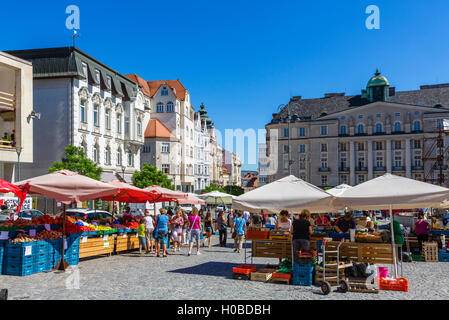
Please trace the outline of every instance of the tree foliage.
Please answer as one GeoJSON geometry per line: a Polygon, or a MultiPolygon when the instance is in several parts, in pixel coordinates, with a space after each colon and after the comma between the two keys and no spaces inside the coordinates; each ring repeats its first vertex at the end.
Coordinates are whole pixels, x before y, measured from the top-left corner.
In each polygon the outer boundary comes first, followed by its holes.
{"type": "Polygon", "coordinates": [[[225,194],[226,193],[236,196],[239,196],[243,194],[244,194],[244,189],[242,187],[234,185],[228,185],[224,187],[225,194]]]}
{"type": "Polygon", "coordinates": [[[223,188],[221,188],[214,184],[210,184],[209,186],[202,190],[201,189],[201,193],[208,193],[214,191],[225,192],[223,188]]]}
{"type": "Polygon", "coordinates": [[[96,180],[100,180],[103,169],[91,160],[87,158],[83,148],[74,146],[69,144],[65,149],[65,157],[60,161],[55,161],[49,169],[49,173],[65,169],[72,171],[96,180]]]}
{"type": "Polygon", "coordinates": [[[142,168],[140,172],[139,171],[135,171],[132,178],[133,185],[139,188],[145,188],[154,185],[158,185],[165,188],[169,189],[174,190],[174,186],[172,185],[172,181],[161,171],[157,170],[157,168],[146,163],[142,168]]]}

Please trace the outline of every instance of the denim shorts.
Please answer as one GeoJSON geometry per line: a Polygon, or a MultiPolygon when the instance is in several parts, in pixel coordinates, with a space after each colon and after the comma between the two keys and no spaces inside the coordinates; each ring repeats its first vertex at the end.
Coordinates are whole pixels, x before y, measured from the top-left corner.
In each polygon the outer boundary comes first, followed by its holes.
{"type": "Polygon", "coordinates": [[[146,245],[146,241],[145,237],[139,237],[139,245],[143,247],[147,246],[146,245]]]}
{"type": "Polygon", "coordinates": [[[195,238],[197,243],[199,243],[200,239],[200,235],[201,231],[200,229],[192,229],[190,233],[190,241],[193,242],[194,242],[194,238],[195,238]]]}

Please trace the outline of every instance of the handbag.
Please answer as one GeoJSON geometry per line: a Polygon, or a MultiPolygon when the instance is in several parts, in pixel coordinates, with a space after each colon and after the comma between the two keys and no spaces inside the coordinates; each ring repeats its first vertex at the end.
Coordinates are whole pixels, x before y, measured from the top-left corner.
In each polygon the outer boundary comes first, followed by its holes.
{"type": "Polygon", "coordinates": [[[238,226],[239,227],[235,228],[232,234],[232,237],[233,239],[236,238],[237,234],[237,231],[236,231],[240,226],[243,220],[242,220],[238,226]]]}
{"type": "Polygon", "coordinates": [[[188,240],[191,236],[191,232],[193,228],[194,223],[195,225],[196,219],[199,217],[197,216],[196,216],[191,226],[190,225],[190,229],[187,231],[187,234],[188,240]]]}

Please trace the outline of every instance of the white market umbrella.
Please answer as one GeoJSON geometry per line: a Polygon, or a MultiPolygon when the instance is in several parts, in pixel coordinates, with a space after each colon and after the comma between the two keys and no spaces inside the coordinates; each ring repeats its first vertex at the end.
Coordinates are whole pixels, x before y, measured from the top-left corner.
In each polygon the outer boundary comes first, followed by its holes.
{"type": "Polygon", "coordinates": [[[287,210],[295,212],[299,212],[304,209],[317,213],[320,212],[328,212],[332,211],[331,202],[333,197],[321,189],[311,184],[292,175],[286,177],[246,193],[235,198],[232,205],[233,209],[243,210],[252,212],[257,211],[262,209],[272,213],[278,213],[283,210],[287,210]]]}
{"type": "Polygon", "coordinates": [[[386,209],[390,209],[390,218],[392,245],[395,274],[397,278],[397,270],[395,249],[393,223],[392,209],[426,208],[427,207],[440,207],[443,201],[449,199],[449,189],[431,184],[394,175],[388,173],[380,177],[368,181],[352,188],[347,189],[342,193],[334,198],[333,205],[337,208],[342,209],[349,208],[355,210],[386,209]]]}
{"type": "Polygon", "coordinates": [[[205,194],[198,195],[198,197],[206,201],[207,204],[216,205],[222,204],[226,205],[228,204],[232,204],[234,196],[224,193],[217,191],[213,191],[205,194]]]}
{"type": "Polygon", "coordinates": [[[328,190],[326,190],[326,192],[334,196],[340,195],[341,194],[347,189],[353,188],[352,187],[346,184],[342,184],[340,185],[328,190]]]}

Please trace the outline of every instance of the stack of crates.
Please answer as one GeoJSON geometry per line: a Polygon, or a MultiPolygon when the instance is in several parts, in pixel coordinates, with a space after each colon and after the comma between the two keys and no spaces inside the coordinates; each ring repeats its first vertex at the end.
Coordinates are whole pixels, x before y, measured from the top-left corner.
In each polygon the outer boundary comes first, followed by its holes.
{"type": "Polygon", "coordinates": [[[446,249],[440,249],[438,255],[438,260],[441,262],[449,262],[449,251],[448,253],[446,249]]]}
{"type": "Polygon", "coordinates": [[[294,285],[307,286],[311,286],[313,282],[313,277],[314,265],[312,264],[300,264],[295,262],[293,265],[293,271],[292,284],[294,285]]]}
{"type": "MultiPolygon", "coordinates": [[[[79,263],[80,236],[78,234],[74,234],[66,237],[65,241],[67,245],[64,245],[65,249],[64,258],[66,262],[70,265],[78,265],[79,263]]],[[[55,247],[54,257],[53,261],[54,265],[53,268],[62,258],[62,251],[61,253],[62,244],[60,241],[55,247]]],[[[63,239],[57,239],[61,241],[63,239]]]]}
{"type": "Polygon", "coordinates": [[[5,251],[4,262],[5,269],[3,273],[8,275],[23,276],[30,275],[35,273],[34,260],[34,256],[36,249],[34,242],[28,242],[26,243],[7,243],[5,247],[5,251]]]}
{"type": "Polygon", "coordinates": [[[51,247],[50,249],[50,245],[47,241],[41,240],[43,241],[38,241],[34,242],[34,251],[33,256],[34,268],[34,272],[32,273],[37,273],[51,270],[52,268],[51,262],[53,257],[51,247]]]}
{"type": "Polygon", "coordinates": [[[4,262],[3,257],[5,256],[4,252],[5,244],[6,241],[2,240],[0,240],[0,275],[3,274],[3,263],[4,265],[3,260],[4,262]]]}
{"type": "Polygon", "coordinates": [[[56,260],[57,256],[57,252],[61,252],[62,241],[62,237],[58,239],[50,240],[46,240],[46,243],[47,241],[49,247],[50,263],[52,269],[54,268],[59,261],[61,259],[56,260]]]}

